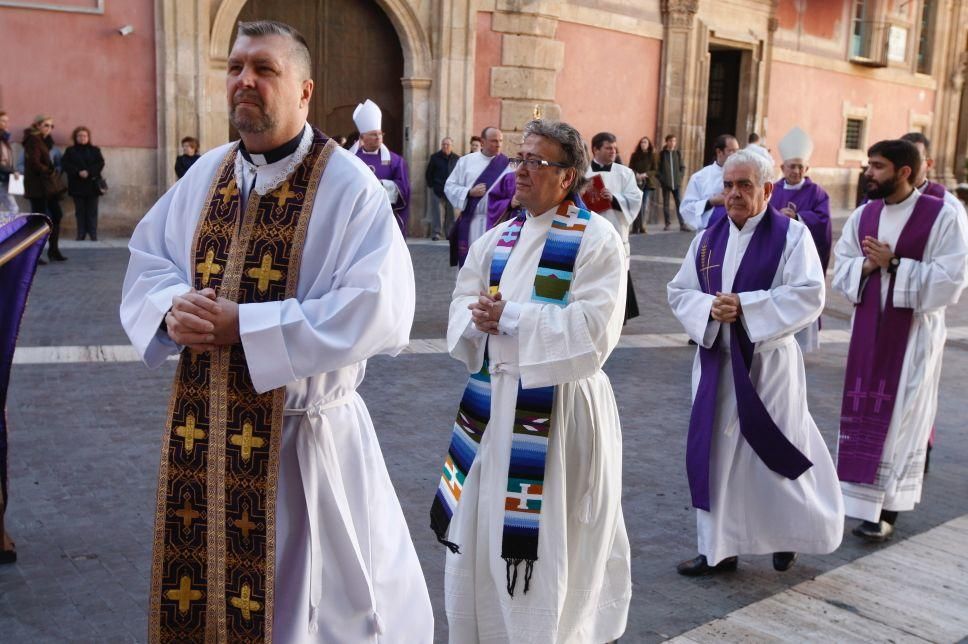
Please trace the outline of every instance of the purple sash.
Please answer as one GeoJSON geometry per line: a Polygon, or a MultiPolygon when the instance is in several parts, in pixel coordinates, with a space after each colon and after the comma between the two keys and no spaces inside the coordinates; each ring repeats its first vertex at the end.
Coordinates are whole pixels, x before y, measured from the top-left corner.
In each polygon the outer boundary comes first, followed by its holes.
{"type": "MultiPolygon", "coordinates": [[[[466,204],[461,215],[453,227],[449,237],[450,247],[450,266],[463,266],[469,249],[470,225],[478,204],[483,197],[476,197],[468,196],[466,204]]],[[[503,154],[497,154],[490,162],[477,179],[471,185],[482,183],[486,186],[485,194],[500,177],[509,163],[508,157],[503,154]]]]}
{"type": "MultiPolygon", "coordinates": [[[[813,465],[783,434],[769,415],[749,376],[755,347],[741,322],[730,326],[730,358],[741,434],[757,455],[770,469],[790,479],[795,479],[813,465]]],[[[693,507],[710,511],[709,465],[722,355],[719,335],[710,349],[699,347],[701,375],[691,414],[687,444],[687,468],[693,507]]],[[[733,288],[734,293],[770,289],[785,247],[790,220],[768,206],[767,213],[757,227],[736,273],[733,288]]],[[[730,218],[722,217],[704,233],[696,259],[699,280],[704,292],[712,295],[722,290],[722,266],[729,237],[730,218]]]]}
{"type": "MultiPolygon", "coordinates": [[[[890,275],[887,303],[881,311],[881,270],[874,270],[862,287],[860,303],[856,305],[847,362],[841,417],[838,458],[838,475],[841,481],[874,484],[893,411],[913,316],[913,309],[894,308],[893,301],[895,275],[890,275]]],[[[944,204],[943,200],[923,195],[918,200],[911,216],[902,231],[894,251],[896,256],[921,261],[933,225],[944,204]]],[[[882,198],[868,204],[862,212],[858,228],[858,240],[868,236],[877,238],[880,217],[884,204],[882,198]]]]}
{"type": "Polygon", "coordinates": [[[938,183],[930,181],[927,181],[923,190],[920,190],[921,194],[931,196],[943,200],[947,191],[944,186],[938,183]]]}

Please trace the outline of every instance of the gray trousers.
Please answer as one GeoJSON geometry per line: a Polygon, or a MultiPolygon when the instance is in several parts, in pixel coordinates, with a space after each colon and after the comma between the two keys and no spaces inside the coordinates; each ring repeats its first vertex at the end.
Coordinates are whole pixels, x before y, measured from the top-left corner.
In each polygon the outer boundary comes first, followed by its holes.
{"type": "Polygon", "coordinates": [[[427,203],[425,220],[429,225],[431,236],[442,237],[446,237],[449,233],[454,221],[454,210],[448,199],[438,197],[431,188],[427,188],[427,203]]]}

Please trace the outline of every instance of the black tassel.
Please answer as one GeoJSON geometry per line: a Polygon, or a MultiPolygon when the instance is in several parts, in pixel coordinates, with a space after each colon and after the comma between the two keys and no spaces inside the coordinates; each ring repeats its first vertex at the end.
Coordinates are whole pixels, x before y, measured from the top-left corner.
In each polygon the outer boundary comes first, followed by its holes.
{"type": "Polygon", "coordinates": [[[459,546],[456,544],[447,540],[441,536],[437,534],[437,539],[440,543],[449,548],[452,553],[457,554],[461,554],[459,546]]]}
{"type": "MultiPolygon", "coordinates": [[[[510,596],[513,598],[518,576],[518,567],[522,561],[528,561],[520,558],[503,557],[506,563],[507,589],[510,596]]],[[[531,571],[533,568],[533,561],[526,564],[526,576],[524,593],[526,593],[529,586],[531,571]]]]}
{"type": "Polygon", "coordinates": [[[526,560],[524,593],[526,594],[528,592],[530,585],[530,581],[533,573],[535,560],[526,560]]]}

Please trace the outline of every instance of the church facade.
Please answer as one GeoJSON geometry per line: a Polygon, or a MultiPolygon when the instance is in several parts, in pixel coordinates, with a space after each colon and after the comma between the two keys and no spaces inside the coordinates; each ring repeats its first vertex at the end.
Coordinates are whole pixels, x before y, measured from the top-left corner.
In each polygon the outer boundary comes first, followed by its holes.
{"type": "Polygon", "coordinates": [[[589,138],[601,129],[615,132],[626,160],[643,135],[660,143],[665,134],[677,135],[689,173],[709,162],[712,138],[730,131],[743,143],[751,132],[762,135],[768,148],[795,124],[805,128],[815,141],[811,176],[829,190],[836,206],[849,206],[868,144],[918,129],[932,140],[936,179],[950,185],[964,179],[968,139],[968,100],[963,80],[968,62],[968,3],[948,0],[131,0],[0,0],[0,19],[8,35],[0,41],[0,55],[15,72],[0,78],[0,108],[10,113],[15,141],[34,114],[51,113],[58,127],[55,139],[63,146],[73,125],[86,124],[108,159],[105,174],[112,189],[101,204],[106,226],[129,231],[158,195],[174,182],[173,166],[181,136],[192,135],[208,150],[230,139],[224,88],[225,65],[238,19],[273,18],[291,22],[306,35],[314,54],[317,88],[310,119],[331,134],[349,134],[354,105],[370,97],[382,106],[388,144],[407,158],[414,183],[412,234],[422,234],[423,167],[443,136],[453,136],[457,152],[467,151],[469,136],[492,124],[514,134],[536,113],[572,122],[589,138]],[[71,43],[88,43],[63,55],[71,43]]]}

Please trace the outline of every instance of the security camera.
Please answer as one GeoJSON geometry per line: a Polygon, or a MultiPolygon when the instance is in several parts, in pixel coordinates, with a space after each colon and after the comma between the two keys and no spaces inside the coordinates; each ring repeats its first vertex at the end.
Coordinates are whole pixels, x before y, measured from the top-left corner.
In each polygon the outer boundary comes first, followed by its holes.
{"type": "Polygon", "coordinates": [[[127,36],[135,32],[134,26],[127,24],[117,29],[118,33],[122,36],[127,36]]]}

